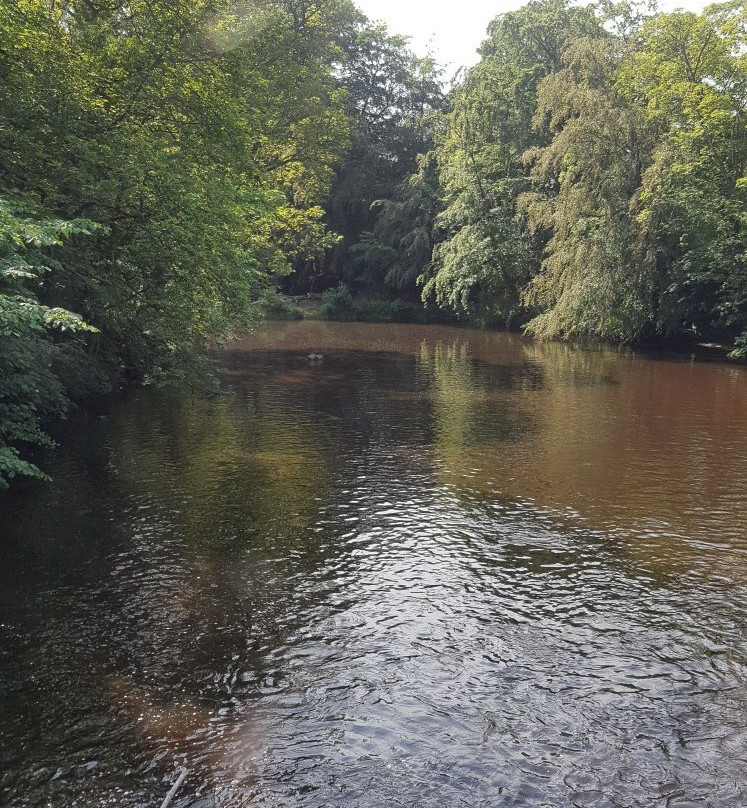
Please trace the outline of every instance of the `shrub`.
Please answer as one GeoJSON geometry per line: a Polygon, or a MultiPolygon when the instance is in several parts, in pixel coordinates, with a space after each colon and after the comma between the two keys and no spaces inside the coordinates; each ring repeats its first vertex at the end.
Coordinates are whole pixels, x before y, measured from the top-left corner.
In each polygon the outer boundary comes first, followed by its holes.
{"type": "Polygon", "coordinates": [[[354,307],[354,303],[352,295],[349,289],[343,282],[323,293],[320,314],[324,319],[338,321],[353,321],[357,319],[357,313],[354,307]]]}
{"type": "Polygon", "coordinates": [[[262,292],[258,301],[258,306],[262,317],[267,320],[284,321],[299,320],[303,319],[303,314],[299,308],[287,297],[277,292],[275,289],[267,288],[262,292]]]}
{"type": "Polygon", "coordinates": [[[395,303],[381,298],[371,297],[362,297],[355,300],[353,304],[357,320],[364,322],[392,322],[395,303]]]}

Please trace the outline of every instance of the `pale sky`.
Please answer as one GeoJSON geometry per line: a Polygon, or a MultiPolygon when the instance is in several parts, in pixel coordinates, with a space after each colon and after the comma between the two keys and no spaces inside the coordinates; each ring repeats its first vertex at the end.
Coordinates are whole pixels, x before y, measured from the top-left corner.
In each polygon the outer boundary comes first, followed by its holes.
{"type": "MultiPolygon", "coordinates": [[[[424,55],[429,49],[440,62],[448,64],[448,77],[461,65],[470,66],[478,61],[476,49],[485,37],[487,25],[498,14],[521,7],[528,0],[357,0],[356,4],[372,20],[381,20],[387,24],[391,33],[401,34],[411,37],[411,48],[419,55],[424,55]]],[[[709,3],[702,0],[660,0],[659,7],[666,12],[675,8],[686,8],[698,12],[709,3]]]]}

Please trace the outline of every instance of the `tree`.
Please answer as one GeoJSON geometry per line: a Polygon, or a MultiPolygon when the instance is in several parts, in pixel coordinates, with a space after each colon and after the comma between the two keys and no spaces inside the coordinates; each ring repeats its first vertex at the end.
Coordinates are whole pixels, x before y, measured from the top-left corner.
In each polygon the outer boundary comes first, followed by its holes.
{"type": "Polygon", "coordinates": [[[621,75],[620,85],[630,99],[642,107],[648,122],[658,135],[652,161],[643,178],[637,219],[643,231],[651,258],[656,263],[659,273],[654,314],[658,330],[667,333],[685,329],[701,333],[720,327],[723,333],[742,334],[741,343],[747,343],[747,110],[747,13],[742,1],[709,6],[701,15],[681,12],[656,16],[642,28],[643,47],[621,75]]]}
{"type": "Polygon", "coordinates": [[[6,390],[7,415],[3,429],[5,475],[37,472],[21,463],[15,441],[45,441],[37,417],[64,410],[64,377],[99,385],[102,376],[132,382],[180,379],[198,365],[211,339],[224,337],[252,323],[260,291],[291,270],[294,260],[324,252],[334,240],[324,223],[321,204],[329,192],[333,167],[347,151],[349,126],[336,70],[342,58],[340,31],[350,27],[358,16],[349,0],[262,0],[240,8],[227,0],[177,0],[167,3],[109,0],[2,0],[0,8],[0,195],[19,195],[30,203],[34,215],[8,207],[8,234],[15,228],[47,227],[46,242],[9,235],[4,257],[54,249],[55,270],[37,287],[27,277],[21,293],[19,276],[3,276],[3,317],[10,341],[2,347],[6,373],[15,380],[6,390]],[[96,357],[69,350],[75,339],[60,343],[48,333],[47,312],[81,312],[79,321],[66,313],[65,329],[81,331],[85,320],[95,321],[98,328],[96,357]],[[98,239],[63,238],[68,232],[88,233],[90,220],[101,223],[98,239]]]}
{"type": "MultiPolygon", "coordinates": [[[[374,249],[380,250],[384,259],[380,268],[384,275],[384,283],[402,292],[416,293],[416,282],[430,267],[434,247],[436,218],[441,209],[441,196],[435,153],[431,150],[417,156],[417,171],[403,180],[398,187],[392,199],[379,200],[373,204],[379,209],[375,227],[370,239],[374,249]]],[[[368,244],[362,240],[358,250],[370,249],[368,244]]],[[[370,254],[365,254],[366,263],[373,264],[370,254]]]]}
{"type": "Polygon", "coordinates": [[[549,233],[540,270],[532,279],[525,294],[525,302],[540,312],[526,327],[529,332],[541,337],[593,337],[621,341],[641,336],[651,326],[651,300],[654,282],[654,267],[645,250],[634,213],[642,172],[649,158],[651,144],[639,112],[614,90],[618,68],[627,50],[622,40],[612,37],[575,40],[566,47],[563,68],[545,78],[540,84],[534,124],[538,131],[549,130],[552,137],[548,145],[527,151],[525,158],[531,165],[534,190],[520,199],[531,229],[549,233]]]}
{"type": "Polygon", "coordinates": [[[488,29],[489,36],[480,49],[482,58],[452,94],[452,107],[435,148],[446,206],[437,221],[443,237],[435,249],[432,270],[424,277],[423,298],[433,297],[439,305],[484,323],[499,320],[509,322],[518,316],[521,306],[521,291],[537,265],[537,250],[533,239],[516,215],[516,202],[520,193],[528,189],[528,173],[521,156],[528,148],[543,142],[543,134],[532,127],[539,82],[561,66],[561,55],[568,41],[583,34],[599,35],[601,28],[590,8],[571,8],[565,0],[542,0],[496,18],[488,29]]]}
{"type": "MultiPolygon", "coordinates": [[[[430,149],[432,130],[423,120],[433,110],[440,109],[444,102],[439,68],[431,58],[418,58],[408,49],[407,38],[390,34],[385,26],[364,20],[360,23],[345,47],[345,59],[341,68],[341,82],[347,93],[347,109],[351,124],[351,150],[337,171],[327,208],[330,227],[344,238],[323,263],[319,261],[317,269],[328,280],[341,278],[381,292],[394,259],[393,247],[380,239],[376,224],[385,206],[380,201],[394,198],[409,176],[417,170],[417,157],[430,149]]],[[[314,282],[307,272],[299,278],[302,283],[314,282]]]]}
{"type": "Polygon", "coordinates": [[[45,291],[53,301],[95,317],[101,329],[101,354],[113,371],[138,381],[181,370],[211,337],[225,335],[250,323],[259,289],[274,277],[288,272],[297,256],[316,254],[330,245],[321,206],[332,178],[332,166],[346,151],[348,126],[334,67],[342,57],[336,31],[353,13],[352,4],[338,0],[310,4],[301,0],[264,0],[241,10],[225,0],[152,4],[144,0],[125,3],[84,0],[52,5],[44,0],[7,0],[0,11],[0,26],[6,46],[0,54],[0,184],[37,197],[41,213],[63,218],[85,216],[106,225],[108,237],[67,248],[63,269],[45,291]]]}

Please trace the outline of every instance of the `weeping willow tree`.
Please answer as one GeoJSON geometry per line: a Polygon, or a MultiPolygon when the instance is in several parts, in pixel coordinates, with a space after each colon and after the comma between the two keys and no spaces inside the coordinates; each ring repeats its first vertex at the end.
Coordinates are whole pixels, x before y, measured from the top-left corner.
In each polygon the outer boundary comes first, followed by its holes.
{"type": "Polygon", "coordinates": [[[377,245],[382,245],[386,251],[386,272],[383,279],[386,284],[399,290],[415,290],[417,279],[430,264],[434,246],[434,220],[440,209],[440,193],[435,156],[432,150],[417,156],[418,171],[402,181],[393,199],[377,200],[374,204],[379,213],[373,233],[373,239],[377,245]]]}
{"type": "Polygon", "coordinates": [[[524,294],[525,304],[541,312],[527,325],[528,332],[540,337],[597,337],[613,340],[626,340],[641,335],[650,324],[654,266],[643,245],[635,213],[643,171],[652,149],[640,111],[633,108],[614,90],[618,66],[623,57],[620,39],[577,39],[564,51],[564,67],[546,78],[540,83],[534,125],[536,130],[549,129],[552,135],[549,145],[527,151],[524,158],[530,166],[535,190],[522,196],[520,203],[531,230],[550,232],[539,273],[533,277],[524,294]]]}
{"type": "Polygon", "coordinates": [[[482,58],[453,93],[451,109],[435,149],[445,206],[436,222],[441,235],[434,251],[432,267],[423,277],[423,298],[433,297],[439,305],[481,322],[513,320],[521,312],[521,291],[537,267],[536,252],[531,234],[516,215],[516,200],[529,186],[528,170],[521,158],[526,149],[543,142],[543,134],[532,127],[538,88],[543,78],[560,68],[563,49],[574,37],[599,34],[602,30],[591,8],[571,8],[565,0],[542,0],[496,18],[481,49],[482,58]]]}
{"type": "Polygon", "coordinates": [[[529,332],[541,337],[596,337],[620,342],[658,334],[743,331],[747,320],[747,243],[744,175],[747,152],[745,11],[742,2],[711,6],[701,15],[679,12],[643,20],[632,37],[611,35],[602,40],[576,40],[565,49],[563,68],[544,79],[539,88],[535,129],[549,128],[553,136],[547,146],[527,151],[525,158],[532,167],[533,191],[522,197],[521,205],[533,230],[549,232],[541,268],[526,290],[525,303],[541,312],[528,325],[529,332]]]}

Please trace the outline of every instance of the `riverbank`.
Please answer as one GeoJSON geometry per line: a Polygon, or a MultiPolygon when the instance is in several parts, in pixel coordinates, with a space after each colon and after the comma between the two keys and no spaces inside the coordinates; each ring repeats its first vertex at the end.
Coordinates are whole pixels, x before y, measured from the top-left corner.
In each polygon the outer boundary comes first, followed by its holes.
{"type": "Polygon", "coordinates": [[[433,307],[425,306],[421,303],[397,298],[393,300],[378,295],[353,295],[346,286],[340,285],[320,293],[309,293],[301,295],[280,295],[268,298],[272,304],[265,307],[268,320],[322,320],[334,322],[405,323],[426,325],[431,324],[457,324],[457,320],[453,315],[433,307]]]}
{"type": "MultiPolygon", "coordinates": [[[[415,324],[443,324],[466,328],[476,328],[474,324],[461,322],[445,313],[419,309],[413,303],[400,303],[380,298],[349,295],[334,289],[324,293],[309,293],[302,295],[278,295],[279,304],[267,311],[266,319],[272,321],[295,320],[318,320],[334,322],[406,323],[415,324]]],[[[722,362],[747,365],[747,356],[737,357],[732,355],[736,345],[700,339],[696,334],[676,337],[661,337],[631,344],[627,347],[642,355],[654,358],[685,361],[722,362]]],[[[497,332],[507,332],[523,336],[523,330],[492,327],[483,330],[497,332]]],[[[584,347],[604,344],[597,342],[583,343],[571,340],[568,344],[584,347]]]]}

